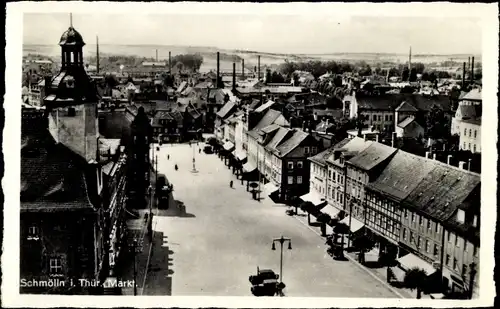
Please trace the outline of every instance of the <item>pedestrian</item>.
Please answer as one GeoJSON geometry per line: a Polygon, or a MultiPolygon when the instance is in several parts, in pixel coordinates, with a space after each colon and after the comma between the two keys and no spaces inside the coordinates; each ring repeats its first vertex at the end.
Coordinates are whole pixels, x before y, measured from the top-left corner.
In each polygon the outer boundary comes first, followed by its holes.
{"type": "Polygon", "coordinates": [[[168,161],[170,157],[170,156],[168,153],[167,158],[168,161]]]}
{"type": "Polygon", "coordinates": [[[178,167],[176,163],[174,167],[177,172],[178,168],[178,167]]]}
{"type": "Polygon", "coordinates": [[[230,188],[233,188],[233,180],[231,180],[230,183],[230,188]]]}
{"type": "Polygon", "coordinates": [[[201,153],[201,149],[199,149],[199,153],[201,153]]]}

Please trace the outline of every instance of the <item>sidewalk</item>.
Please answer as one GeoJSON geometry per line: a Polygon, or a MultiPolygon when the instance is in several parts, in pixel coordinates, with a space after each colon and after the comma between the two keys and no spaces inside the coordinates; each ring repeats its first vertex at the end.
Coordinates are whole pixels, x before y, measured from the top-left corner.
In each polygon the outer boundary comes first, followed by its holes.
{"type": "MultiPolygon", "coordinates": [[[[386,267],[375,268],[371,268],[361,265],[357,260],[357,252],[349,252],[345,251],[345,255],[349,260],[349,261],[354,263],[377,279],[382,283],[389,289],[401,298],[416,299],[416,290],[412,291],[405,288],[401,288],[390,285],[387,281],[386,272],[387,272],[386,267]]],[[[325,238],[321,236],[321,230],[319,226],[312,226],[308,224],[307,219],[307,215],[301,216],[302,211],[299,211],[299,215],[293,216],[301,223],[309,227],[311,231],[318,235],[320,238],[325,238]]],[[[429,295],[422,294],[422,299],[430,299],[429,295]]],[[[313,216],[311,216],[311,222],[314,222],[313,216]]],[[[326,244],[325,249],[326,251],[326,244]]]]}

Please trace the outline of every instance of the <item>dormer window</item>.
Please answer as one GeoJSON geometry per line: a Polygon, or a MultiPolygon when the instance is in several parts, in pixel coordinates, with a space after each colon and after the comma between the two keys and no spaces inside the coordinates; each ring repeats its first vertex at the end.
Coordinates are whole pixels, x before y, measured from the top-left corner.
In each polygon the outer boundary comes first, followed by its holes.
{"type": "Polygon", "coordinates": [[[465,223],[465,212],[463,210],[459,209],[458,208],[457,217],[457,221],[462,224],[465,223]]]}

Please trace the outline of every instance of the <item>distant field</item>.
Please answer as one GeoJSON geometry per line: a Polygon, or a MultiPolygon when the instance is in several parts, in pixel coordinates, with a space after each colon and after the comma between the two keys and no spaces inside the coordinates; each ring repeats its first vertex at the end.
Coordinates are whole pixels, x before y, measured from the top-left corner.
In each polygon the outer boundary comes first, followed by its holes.
{"type": "MultiPolygon", "coordinates": [[[[172,56],[189,53],[201,53],[204,59],[204,62],[200,70],[205,71],[214,70],[216,67],[216,55],[217,49],[206,47],[157,46],[110,45],[99,45],[101,55],[109,54],[118,55],[133,55],[141,57],[155,57],[157,48],[159,60],[167,60],[169,51],[171,52],[172,56]]],[[[408,61],[408,55],[396,54],[347,53],[312,55],[288,55],[264,53],[261,56],[261,62],[262,66],[276,66],[283,62],[287,59],[291,61],[308,60],[363,61],[372,64],[387,62],[396,63],[404,63],[408,61]]],[[[470,55],[412,55],[412,62],[433,63],[439,63],[451,60],[461,62],[466,61],[470,55]]],[[[23,45],[23,55],[31,53],[44,55],[58,59],[60,56],[60,47],[56,44],[53,45],[23,45]]],[[[245,67],[251,68],[257,65],[257,53],[253,52],[237,51],[219,49],[221,53],[238,56],[245,60],[245,67]]],[[[241,71],[241,64],[239,60],[225,59],[221,59],[221,71],[232,71],[232,61],[237,62],[237,70],[241,71]]],[[[95,44],[86,44],[84,51],[84,56],[95,56],[96,52],[96,48],[95,44]]],[[[476,55],[476,62],[480,62],[480,56],[476,55]]]]}

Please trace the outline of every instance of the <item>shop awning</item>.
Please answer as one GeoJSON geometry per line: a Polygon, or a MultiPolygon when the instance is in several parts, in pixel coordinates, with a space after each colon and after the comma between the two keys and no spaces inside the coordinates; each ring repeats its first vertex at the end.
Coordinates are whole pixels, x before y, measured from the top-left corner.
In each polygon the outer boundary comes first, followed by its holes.
{"type": "Polygon", "coordinates": [[[227,151],[232,151],[234,149],[234,145],[233,143],[228,141],[229,142],[226,142],[223,146],[223,148],[227,151]]]}
{"type": "Polygon", "coordinates": [[[404,282],[404,278],[406,274],[406,271],[402,269],[398,266],[395,266],[390,268],[394,276],[396,281],[400,282],[404,282]]]}
{"type": "Polygon", "coordinates": [[[248,173],[252,172],[256,170],[256,166],[253,164],[249,162],[243,165],[243,172],[248,173]]]}
{"type": "Polygon", "coordinates": [[[326,205],[326,201],[318,194],[315,192],[310,192],[306,194],[301,196],[300,199],[305,202],[310,202],[315,206],[317,207],[326,205]]]}
{"type": "Polygon", "coordinates": [[[275,192],[279,190],[279,188],[272,183],[270,182],[265,185],[264,186],[264,192],[268,195],[270,195],[275,192]]]}
{"type": "Polygon", "coordinates": [[[336,218],[340,212],[341,210],[329,204],[328,204],[323,208],[322,207],[321,212],[327,214],[332,218],[336,218]]]}
{"type": "Polygon", "coordinates": [[[407,271],[411,269],[412,268],[417,267],[422,269],[426,271],[427,275],[430,275],[436,272],[436,269],[429,263],[425,261],[417,256],[413,254],[410,253],[396,260],[400,263],[401,267],[407,271]]]}
{"type": "MultiPolygon", "coordinates": [[[[358,220],[354,218],[352,218],[351,221],[350,228],[353,233],[359,230],[364,227],[364,224],[358,220]]],[[[339,222],[346,224],[348,227],[349,225],[350,216],[346,216],[342,221],[339,222]]]]}
{"type": "Polygon", "coordinates": [[[237,160],[242,161],[246,159],[247,157],[246,153],[242,151],[235,150],[235,151],[234,155],[237,160]]]}

